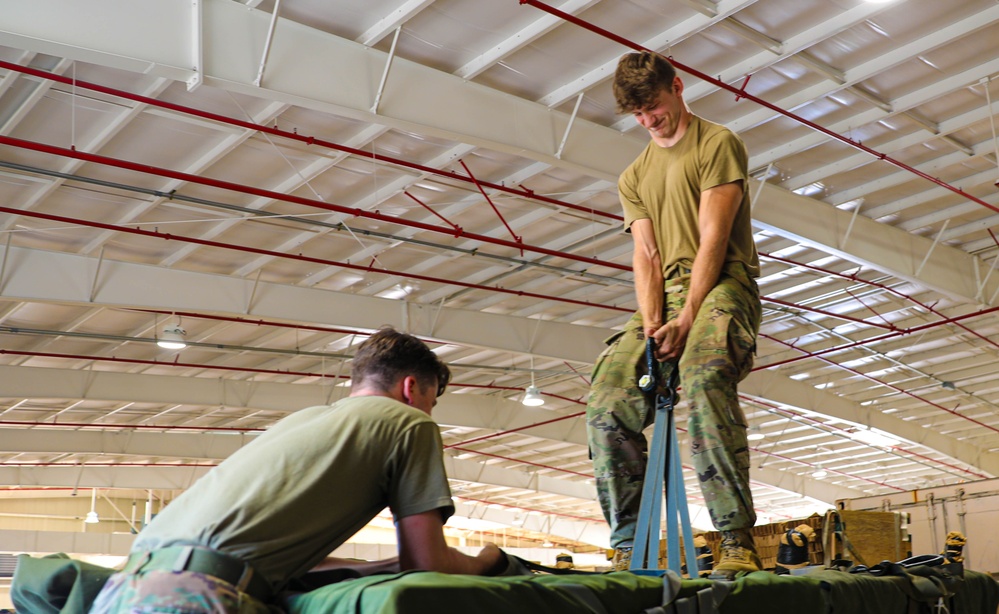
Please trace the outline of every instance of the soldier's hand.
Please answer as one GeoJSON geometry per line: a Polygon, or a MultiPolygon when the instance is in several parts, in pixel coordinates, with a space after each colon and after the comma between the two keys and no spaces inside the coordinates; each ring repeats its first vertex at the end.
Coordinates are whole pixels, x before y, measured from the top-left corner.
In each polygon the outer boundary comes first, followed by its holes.
{"type": "Polygon", "coordinates": [[[654,337],[656,344],[655,358],[662,362],[674,361],[679,359],[684,350],[690,326],[681,316],[668,322],[655,333],[654,337]]]}

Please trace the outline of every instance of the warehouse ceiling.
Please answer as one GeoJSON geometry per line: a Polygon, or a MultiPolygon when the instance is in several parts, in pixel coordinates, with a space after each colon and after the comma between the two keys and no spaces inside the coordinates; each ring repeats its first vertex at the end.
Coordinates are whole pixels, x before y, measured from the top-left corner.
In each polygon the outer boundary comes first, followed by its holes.
{"type": "MultiPolygon", "coordinates": [[[[0,483],[16,489],[121,488],[174,493],[283,415],[345,395],[351,354],[368,333],[387,323],[424,338],[454,371],[454,381],[437,410],[459,514],[603,545],[607,534],[595,499],[582,419],[590,369],[603,341],[634,311],[630,237],[624,233],[614,181],[647,140],[632,118],[615,114],[609,81],[618,56],[644,47],[674,58],[693,112],[737,131],[748,145],[764,314],[755,369],[739,389],[752,432],[753,495],[763,523],[826,510],[836,499],[896,492],[999,476],[999,272],[996,112],[999,107],[999,5],[990,0],[943,3],[924,0],[572,0],[550,5],[534,0],[100,0],[0,0],[0,441],[0,483]],[[188,347],[166,351],[154,342],[179,325],[188,347]],[[518,403],[532,381],[545,395],[542,408],[518,403]]],[[[695,525],[710,529],[696,483],[686,472],[695,525]]]]}

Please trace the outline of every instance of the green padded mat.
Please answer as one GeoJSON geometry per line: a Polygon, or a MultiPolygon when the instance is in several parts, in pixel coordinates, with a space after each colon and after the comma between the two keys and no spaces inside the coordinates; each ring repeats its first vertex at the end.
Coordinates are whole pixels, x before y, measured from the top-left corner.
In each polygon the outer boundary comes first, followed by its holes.
{"type": "MultiPolygon", "coordinates": [[[[663,579],[623,572],[594,575],[542,575],[491,578],[422,572],[412,572],[342,581],[286,598],[288,614],[426,614],[431,613],[522,614],[536,613],[554,614],[638,614],[662,604],[664,590],[663,579]]],[[[804,576],[779,576],[764,572],[753,573],[733,583],[718,607],[719,614],[907,614],[931,611],[909,578],[823,571],[804,576]]],[[[34,558],[21,554],[10,591],[20,614],[86,614],[89,604],[113,570],[83,563],[61,555],[34,558]]],[[[945,602],[950,614],[996,614],[999,609],[999,584],[988,574],[965,570],[963,579],[956,579],[952,587],[956,594],[945,602]]],[[[711,588],[712,582],[705,580],[684,580],[676,597],[692,599],[699,590],[711,588]]]]}

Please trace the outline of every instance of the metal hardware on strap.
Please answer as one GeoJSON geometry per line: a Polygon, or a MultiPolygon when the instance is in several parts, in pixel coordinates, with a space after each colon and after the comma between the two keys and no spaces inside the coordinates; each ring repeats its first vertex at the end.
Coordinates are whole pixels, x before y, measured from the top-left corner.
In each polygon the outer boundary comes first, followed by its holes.
{"type": "Polygon", "coordinates": [[[661,386],[661,365],[654,357],[655,344],[653,339],[647,339],[645,355],[649,373],[640,380],[641,388],[647,392],[656,391],[654,429],[648,459],[631,561],[631,571],[658,569],[659,532],[664,489],[666,498],[667,560],[668,567],[679,576],[681,571],[680,534],[682,528],[688,570],[691,577],[695,577],[697,565],[674,420],[674,407],[679,376],[678,364],[672,364],[665,387],[661,386]]]}
{"type": "Polygon", "coordinates": [[[180,553],[174,563],[172,569],[176,572],[184,571],[187,567],[189,561],[194,548],[195,547],[189,545],[183,547],[180,553]]]}
{"type": "Polygon", "coordinates": [[[154,570],[169,570],[175,572],[187,571],[206,574],[233,585],[241,592],[261,600],[268,600],[272,595],[272,589],[264,577],[254,573],[253,567],[238,558],[209,548],[190,545],[168,547],[156,550],[134,553],[130,556],[123,569],[124,573],[135,573],[154,570]]]}

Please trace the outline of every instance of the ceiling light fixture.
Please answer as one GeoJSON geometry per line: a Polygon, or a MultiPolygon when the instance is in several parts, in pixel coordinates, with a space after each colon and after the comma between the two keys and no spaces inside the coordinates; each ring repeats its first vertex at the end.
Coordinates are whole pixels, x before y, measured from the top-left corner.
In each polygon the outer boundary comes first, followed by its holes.
{"type": "Polygon", "coordinates": [[[766,436],[761,430],[758,425],[750,426],[747,436],[747,441],[758,441],[764,439],[766,436]]]}
{"type": "Polygon", "coordinates": [[[828,471],[824,469],[821,465],[816,465],[815,471],[811,474],[813,478],[820,479],[824,478],[828,476],[828,471]]]}
{"type": "Polygon", "coordinates": [[[533,361],[533,356],[531,356],[531,384],[525,390],[524,396],[521,402],[526,406],[534,407],[543,405],[545,401],[544,400],[539,389],[535,384],[534,366],[533,361]]]}
{"type": "Polygon", "coordinates": [[[84,522],[87,524],[95,524],[99,523],[99,518],[95,508],[96,500],[96,489],[92,489],[92,498],[91,509],[86,515],[84,522]]]}
{"type": "Polygon", "coordinates": [[[523,405],[532,407],[536,406],[540,406],[544,404],[544,400],[539,389],[535,385],[531,385],[526,388],[522,403],[523,405]]]}
{"type": "Polygon", "coordinates": [[[165,349],[170,349],[177,350],[187,348],[185,338],[187,331],[181,327],[179,322],[176,324],[167,326],[163,329],[162,334],[157,340],[157,345],[165,349]]]}

